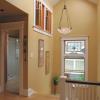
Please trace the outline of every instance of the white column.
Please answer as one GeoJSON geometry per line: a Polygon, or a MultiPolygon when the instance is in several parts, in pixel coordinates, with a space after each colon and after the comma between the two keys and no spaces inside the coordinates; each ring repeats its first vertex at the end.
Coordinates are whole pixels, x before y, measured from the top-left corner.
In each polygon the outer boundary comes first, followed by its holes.
{"type": "Polygon", "coordinates": [[[60,79],[60,100],[66,100],[65,87],[66,81],[65,83],[66,77],[67,76],[61,76],[60,79]]]}

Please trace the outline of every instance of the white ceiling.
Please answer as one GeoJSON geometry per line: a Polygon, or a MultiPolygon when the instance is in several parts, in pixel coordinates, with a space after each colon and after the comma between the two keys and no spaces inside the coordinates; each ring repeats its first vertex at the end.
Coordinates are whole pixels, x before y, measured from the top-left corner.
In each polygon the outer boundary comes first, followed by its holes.
{"type": "MultiPolygon", "coordinates": [[[[53,6],[59,2],[61,0],[49,0],[50,4],[53,6]]],[[[99,0],[87,0],[92,2],[96,4],[97,4],[97,1],[99,0]]]]}

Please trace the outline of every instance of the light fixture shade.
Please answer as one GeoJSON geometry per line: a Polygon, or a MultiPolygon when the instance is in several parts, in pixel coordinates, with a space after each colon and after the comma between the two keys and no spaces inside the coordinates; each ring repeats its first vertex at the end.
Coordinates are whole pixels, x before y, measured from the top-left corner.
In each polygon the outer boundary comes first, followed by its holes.
{"type": "Polygon", "coordinates": [[[59,33],[61,33],[61,34],[67,34],[70,33],[72,31],[72,26],[71,26],[70,18],[68,14],[68,9],[67,9],[67,6],[65,5],[65,2],[64,2],[64,6],[62,10],[61,18],[60,18],[59,26],[57,30],[59,33]],[[63,20],[63,14],[65,13],[66,16],[66,18],[64,18],[64,21],[62,21],[63,20]],[[64,23],[63,22],[64,22],[64,23]],[[66,22],[66,23],[65,23],[66,22]],[[62,23],[63,23],[63,24],[62,23]],[[62,25],[61,24],[62,24],[62,25]]]}
{"type": "Polygon", "coordinates": [[[70,27],[60,27],[56,30],[60,33],[63,34],[67,34],[71,32],[72,30],[72,28],[70,27]]]}

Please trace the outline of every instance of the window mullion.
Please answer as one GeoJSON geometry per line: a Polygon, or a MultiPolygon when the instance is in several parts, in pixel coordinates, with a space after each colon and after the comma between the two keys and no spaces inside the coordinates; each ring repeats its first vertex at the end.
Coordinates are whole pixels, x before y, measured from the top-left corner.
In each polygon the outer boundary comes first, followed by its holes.
{"type": "Polygon", "coordinates": [[[64,58],[67,59],[85,59],[85,56],[74,56],[70,55],[72,56],[68,55],[64,55],[64,58]]]}

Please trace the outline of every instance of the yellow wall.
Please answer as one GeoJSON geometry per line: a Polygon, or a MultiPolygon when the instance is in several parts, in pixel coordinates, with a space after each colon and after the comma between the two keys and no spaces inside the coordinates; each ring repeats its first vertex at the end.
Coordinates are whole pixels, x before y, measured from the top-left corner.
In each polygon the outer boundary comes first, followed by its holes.
{"type": "Polygon", "coordinates": [[[31,88],[37,92],[45,94],[49,94],[51,91],[51,75],[52,59],[52,37],[49,37],[33,31],[33,21],[34,23],[33,16],[34,16],[33,11],[33,0],[6,0],[12,3],[14,5],[21,9],[27,13],[28,13],[28,87],[31,88]],[[51,59],[50,72],[48,75],[45,75],[45,66],[44,66],[40,68],[38,68],[38,39],[43,39],[44,41],[45,47],[44,45],[45,49],[44,50],[46,51],[50,51],[51,55],[51,59]]]}
{"type": "Polygon", "coordinates": [[[98,19],[98,81],[100,81],[100,0],[98,0],[98,17],[97,15],[98,19]]]}
{"type": "MultiPolygon", "coordinates": [[[[66,3],[68,7],[70,18],[71,19],[72,27],[73,29],[71,33],[66,36],[88,36],[89,40],[89,53],[88,57],[89,55],[88,70],[89,71],[88,74],[89,80],[96,80],[97,74],[97,38],[96,40],[97,36],[97,10],[96,5],[93,4],[84,0],[68,0],[70,1],[66,1],[66,3]]],[[[60,2],[55,6],[53,11],[54,11],[53,15],[54,19],[54,25],[53,30],[54,28],[54,41],[53,39],[54,44],[53,48],[54,52],[53,51],[54,56],[53,67],[53,75],[59,74],[58,75],[62,72],[60,72],[61,66],[61,54],[60,56],[61,51],[61,47],[60,43],[61,35],[57,32],[58,22],[59,24],[59,19],[61,15],[61,11],[63,6],[63,1],[61,0],[61,2],[60,2]]]]}

